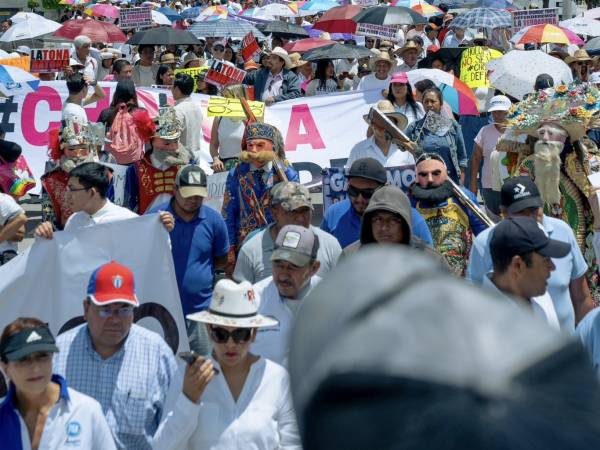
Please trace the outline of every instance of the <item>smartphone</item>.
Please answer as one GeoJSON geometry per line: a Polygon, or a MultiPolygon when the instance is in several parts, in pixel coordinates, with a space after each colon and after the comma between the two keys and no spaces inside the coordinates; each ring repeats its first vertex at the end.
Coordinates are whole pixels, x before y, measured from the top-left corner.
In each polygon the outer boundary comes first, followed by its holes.
{"type": "MultiPolygon", "coordinates": [[[[199,356],[198,354],[193,351],[188,351],[186,352],[179,352],[177,356],[181,358],[183,360],[188,364],[192,364],[196,361],[199,356]]],[[[219,374],[219,370],[213,367],[213,370],[216,376],[219,374]]]]}

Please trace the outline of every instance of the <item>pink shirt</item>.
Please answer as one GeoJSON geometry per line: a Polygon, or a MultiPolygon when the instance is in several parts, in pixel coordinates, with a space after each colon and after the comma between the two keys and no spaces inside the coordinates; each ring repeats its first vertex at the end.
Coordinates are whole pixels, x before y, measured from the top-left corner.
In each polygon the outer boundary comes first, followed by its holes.
{"type": "Polygon", "coordinates": [[[481,128],[474,140],[474,142],[482,148],[483,152],[483,165],[481,177],[483,188],[492,188],[492,171],[490,161],[490,156],[502,134],[503,133],[499,132],[494,124],[489,124],[481,128]]]}

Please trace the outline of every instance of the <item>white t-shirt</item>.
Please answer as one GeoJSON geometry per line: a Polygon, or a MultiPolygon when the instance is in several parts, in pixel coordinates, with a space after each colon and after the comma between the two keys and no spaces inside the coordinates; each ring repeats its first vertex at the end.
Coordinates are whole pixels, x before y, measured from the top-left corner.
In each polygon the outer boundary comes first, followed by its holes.
{"type": "Polygon", "coordinates": [[[363,158],[371,158],[377,160],[385,167],[396,167],[410,165],[415,165],[415,161],[414,157],[410,152],[401,150],[393,143],[390,146],[387,156],[380,149],[375,142],[374,138],[370,137],[356,144],[352,149],[345,165],[345,167],[350,167],[355,160],[363,158]]]}
{"type": "Polygon", "coordinates": [[[391,75],[388,75],[387,79],[381,80],[377,78],[373,73],[363,77],[360,81],[358,85],[357,90],[372,90],[377,89],[382,90],[388,88],[391,80],[391,75]]]}
{"type": "Polygon", "coordinates": [[[66,119],[70,117],[78,117],[81,123],[88,123],[88,119],[84,108],[80,105],[73,103],[69,102],[65,102],[62,112],[62,120],[66,119]]]}
{"type": "MultiPolygon", "coordinates": [[[[4,226],[9,222],[18,216],[25,213],[24,211],[10,195],[2,193],[0,193],[0,227],[4,226]]],[[[4,241],[0,243],[0,253],[9,250],[17,251],[19,245],[15,242],[4,241]]]]}
{"type": "Polygon", "coordinates": [[[98,211],[94,214],[90,215],[83,211],[79,211],[71,215],[68,219],[63,230],[67,231],[103,223],[107,223],[137,217],[139,216],[130,210],[115,204],[106,199],[106,204],[98,211]]]}
{"type": "Polygon", "coordinates": [[[498,130],[494,124],[490,124],[481,128],[474,140],[474,142],[482,148],[483,152],[483,164],[481,177],[482,187],[492,189],[492,166],[490,162],[490,157],[492,152],[495,148],[497,143],[502,135],[502,133],[498,130]]]}

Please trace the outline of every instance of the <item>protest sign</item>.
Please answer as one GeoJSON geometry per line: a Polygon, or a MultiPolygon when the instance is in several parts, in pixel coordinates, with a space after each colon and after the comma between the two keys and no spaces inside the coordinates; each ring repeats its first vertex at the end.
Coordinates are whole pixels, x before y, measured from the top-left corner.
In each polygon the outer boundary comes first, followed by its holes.
{"type": "Polygon", "coordinates": [[[49,73],[62,72],[65,67],[69,65],[70,50],[67,48],[43,48],[39,49],[31,49],[30,58],[31,63],[30,72],[35,73],[49,73]]]}
{"type": "MultiPolygon", "coordinates": [[[[209,117],[220,117],[239,118],[246,119],[246,115],[239,99],[219,97],[214,97],[210,97],[207,110],[209,117]]],[[[249,101],[248,103],[256,118],[264,116],[265,106],[264,102],[254,101],[249,101]]]]}
{"type": "Polygon", "coordinates": [[[208,69],[207,65],[202,67],[199,67],[179,69],[175,69],[174,74],[176,75],[180,73],[184,73],[190,75],[195,81],[194,92],[198,92],[198,82],[200,78],[201,75],[205,73],[208,69]]]}
{"type": "Polygon", "coordinates": [[[379,4],[378,0],[352,0],[351,3],[351,4],[358,5],[364,7],[376,6],[379,4]]]}
{"type": "Polygon", "coordinates": [[[0,65],[17,67],[22,69],[28,72],[30,71],[30,56],[22,56],[18,57],[0,58],[0,65]]]}
{"type": "Polygon", "coordinates": [[[543,9],[531,9],[510,11],[513,16],[513,23],[512,32],[515,33],[525,27],[540,24],[548,24],[559,25],[558,16],[558,8],[545,8],[543,9]]]}
{"type": "MultiPolygon", "coordinates": [[[[324,212],[333,204],[343,200],[347,198],[347,191],[348,185],[347,174],[347,170],[342,167],[325,168],[322,181],[323,185],[323,206],[324,212]]],[[[408,188],[415,182],[416,174],[414,165],[405,165],[407,166],[391,167],[386,168],[388,181],[389,184],[396,186],[407,192],[408,188]]]]}
{"type": "Polygon", "coordinates": [[[208,195],[202,203],[220,213],[221,212],[228,174],[230,172],[226,171],[224,172],[216,173],[207,177],[207,183],[208,195]]]}
{"type": "Polygon", "coordinates": [[[245,71],[237,68],[232,64],[227,62],[214,60],[205,76],[205,81],[220,88],[229,84],[235,84],[242,83],[246,73],[245,71]]]}
{"type": "Polygon", "coordinates": [[[260,48],[252,32],[250,32],[243,38],[242,45],[242,55],[244,62],[247,62],[253,58],[256,54],[260,53],[260,48]]]}
{"type": "Polygon", "coordinates": [[[148,27],[152,26],[152,20],[151,9],[148,7],[144,7],[124,8],[122,7],[119,12],[119,27],[123,29],[128,28],[139,28],[148,27]]]}
{"type": "Polygon", "coordinates": [[[502,53],[496,50],[478,46],[465,49],[461,55],[460,72],[460,80],[464,82],[470,88],[489,87],[490,83],[487,74],[486,64],[493,59],[501,57],[502,53]]]}
{"type": "Polygon", "coordinates": [[[400,25],[379,25],[363,23],[359,23],[357,26],[356,33],[354,34],[365,36],[370,36],[386,40],[396,41],[398,40],[397,33],[399,29],[400,25]]]}

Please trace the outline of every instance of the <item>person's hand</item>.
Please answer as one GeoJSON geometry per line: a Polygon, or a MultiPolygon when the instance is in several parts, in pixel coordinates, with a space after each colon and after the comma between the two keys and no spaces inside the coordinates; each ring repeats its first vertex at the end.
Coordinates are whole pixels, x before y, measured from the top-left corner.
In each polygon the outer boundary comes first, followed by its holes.
{"type": "Polygon", "coordinates": [[[407,142],[402,142],[401,144],[403,148],[410,152],[414,154],[416,149],[417,145],[415,142],[409,141],[407,142]]]}
{"type": "Polygon", "coordinates": [[[160,211],[159,214],[159,218],[162,224],[168,232],[170,232],[174,229],[175,223],[174,217],[171,213],[164,211],[160,211]]]}
{"type": "Polygon", "coordinates": [[[75,73],[72,67],[70,66],[65,66],[64,71],[63,69],[64,77],[65,79],[69,77],[75,73]]]}
{"type": "Polygon", "coordinates": [[[52,223],[50,222],[43,222],[36,228],[35,232],[35,236],[40,237],[46,239],[52,239],[53,237],[53,233],[54,229],[52,223]]]}
{"type": "Polygon", "coordinates": [[[267,106],[271,106],[275,101],[275,99],[272,95],[265,100],[265,105],[267,106]]]}
{"type": "Polygon", "coordinates": [[[218,172],[223,172],[225,171],[225,167],[223,163],[218,157],[214,157],[211,167],[215,173],[218,172]]]}
{"type": "Polygon", "coordinates": [[[213,365],[211,361],[199,356],[194,363],[187,365],[185,372],[183,386],[183,393],[188,399],[194,403],[198,403],[207,385],[214,377],[213,365]]]}

